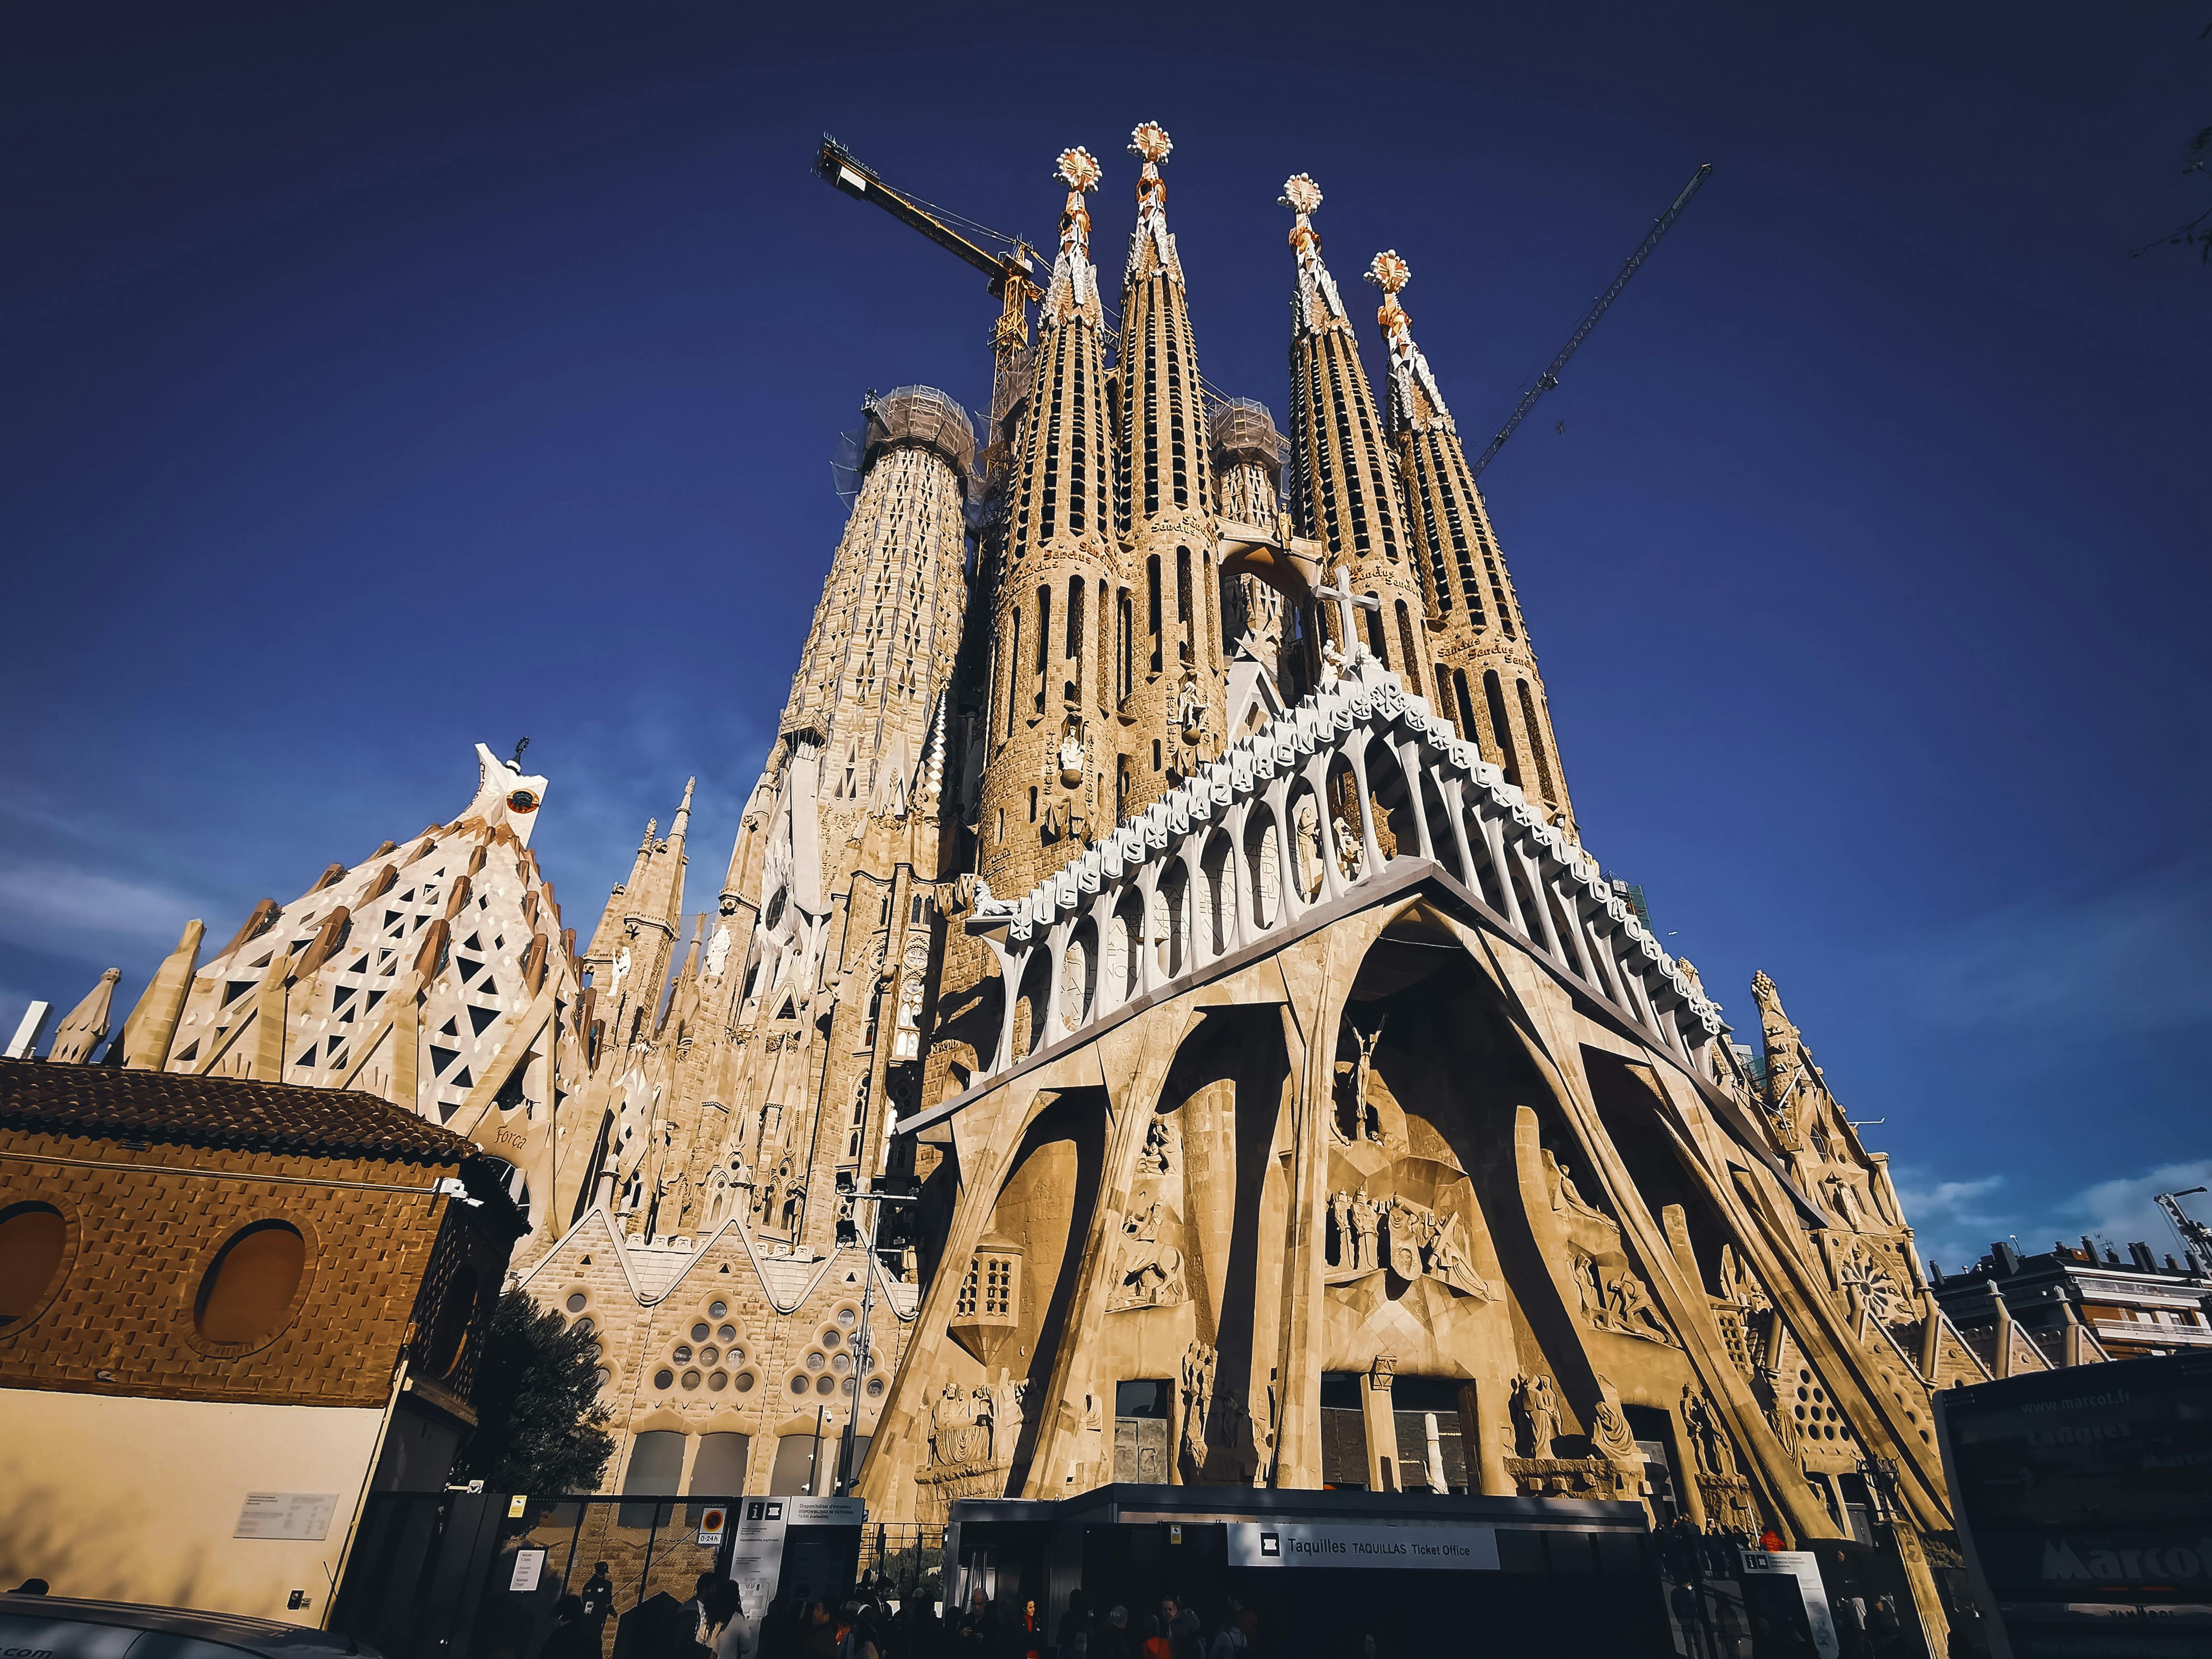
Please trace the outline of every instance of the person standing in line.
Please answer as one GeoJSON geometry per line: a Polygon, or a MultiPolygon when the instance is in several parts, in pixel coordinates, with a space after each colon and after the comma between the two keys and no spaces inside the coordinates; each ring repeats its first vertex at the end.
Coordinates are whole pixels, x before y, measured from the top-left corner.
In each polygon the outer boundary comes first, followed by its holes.
{"type": "Polygon", "coordinates": [[[594,1561],[592,1572],[580,1591],[582,1620],[589,1627],[595,1641],[603,1641],[604,1628],[612,1612],[614,1601],[614,1589],[605,1561],[594,1561]]]}
{"type": "Polygon", "coordinates": [[[1126,1607],[1117,1604],[1111,1609],[1100,1630],[1094,1649],[1097,1659],[1138,1659],[1136,1646],[1129,1628],[1128,1613],[1126,1607]]]}

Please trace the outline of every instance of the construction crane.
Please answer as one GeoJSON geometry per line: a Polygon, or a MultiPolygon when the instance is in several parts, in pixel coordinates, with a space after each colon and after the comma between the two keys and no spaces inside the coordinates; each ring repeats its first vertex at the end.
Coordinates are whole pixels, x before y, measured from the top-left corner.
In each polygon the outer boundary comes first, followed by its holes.
{"type": "Polygon", "coordinates": [[[1471,465],[1472,473],[1479,477],[1545,393],[1558,386],[1561,371],[1706,180],[1711,171],[1711,163],[1701,164],[1681,191],[1656,222],[1604,291],[1595,300],[1561,349],[1523,396],[1501,428],[1471,465]]]}
{"type": "Polygon", "coordinates": [[[1024,240],[993,230],[890,185],[835,137],[825,132],[815,165],[817,173],[834,187],[860,200],[873,204],[988,276],[990,294],[1001,301],[1001,313],[993,334],[994,368],[991,423],[981,467],[988,487],[1003,470],[1009,422],[1025,393],[1029,328],[1027,306],[1042,294],[1034,283],[1035,252],[1024,240]],[[1004,252],[994,252],[980,245],[968,231],[1005,246],[1004,252]]]}
{"type": "Polygon", "coordinates": [[[2199,1271],[2212,1271],[2212,1229],[2187,1214],[2178,1201],[2179,1197],[2206,1193],[2207,1188],[2200,1186],[2175,1193],[2156,1194],[2154,1200],[2166,1214],[2181,1237],[2185,1249],[2203,1264],[2199,1271]]]}

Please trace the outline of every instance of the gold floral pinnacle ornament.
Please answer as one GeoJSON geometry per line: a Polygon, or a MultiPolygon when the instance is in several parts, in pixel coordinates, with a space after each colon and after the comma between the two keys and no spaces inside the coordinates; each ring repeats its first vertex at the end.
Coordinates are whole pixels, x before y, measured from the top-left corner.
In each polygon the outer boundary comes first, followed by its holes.
{"type": "Polygon", "coordinates": [[[1155,165],[1168,160],[1173,150],[1172,140],[1159,123],[1148,121],[1139,125],[1133,131],[1128,150],[1148,162],[1155,165]]]}
{"type": "Polygon", "coordinates": [[[1100,165],[1086,149],[1078,146],[1063,150],[1057,158],[1056,177],[1073,191],[1086,191],[1095,188],[1102,175],[1100,165]]]}
{"type": "Polygon", "coordinates": [[[1323,197],[1321,189],[1309,174],[1302,173],[1286,179],[1279,203],[1303,216],[1312,213],[1322,204],[1323,197]]]}
{"type": "Polygon", "coordinates": [[[1410,282],[1410,267],[1395,250],[1386,250],[1375,255],[1365,278],[1389,295],[1395,296],[1410,282]]]}

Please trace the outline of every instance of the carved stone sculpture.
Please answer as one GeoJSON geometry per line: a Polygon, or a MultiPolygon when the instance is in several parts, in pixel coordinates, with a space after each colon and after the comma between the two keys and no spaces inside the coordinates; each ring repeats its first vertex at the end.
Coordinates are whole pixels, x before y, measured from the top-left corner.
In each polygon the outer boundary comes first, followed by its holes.
{"type": "Polygon", "coordinates": [[[1522,1376],[1516,1381],[1516,1402],[1522,1419],[1526,1438],[1525,1455],[1532,1459],[1547,1460],[1553,1456],[1553,1443],[1560,1431],[1562,1422],[1552,1380],[1548,1376],[1539,1374],[1534,1376],[1522,1376]]]}

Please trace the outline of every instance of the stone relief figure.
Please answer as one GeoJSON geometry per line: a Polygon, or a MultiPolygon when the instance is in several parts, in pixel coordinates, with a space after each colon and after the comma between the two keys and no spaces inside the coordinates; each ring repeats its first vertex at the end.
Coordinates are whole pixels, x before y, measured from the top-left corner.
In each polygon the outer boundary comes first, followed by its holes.
{"type": "Polygon", "coordinates": [[[705,978],[718,981],[722,977],[732,944],[732,937],[726,923],[720,923],[710,939],[705,955],[705,978]]]}
{"type": "Polygon", "coordinates": [[[938,1466],[954,1466],[988,1462],[989,1445],[989,1428],[977,1420],[976,1400],[955,1382],[948,1382],[932,1405],[930,1442],[932,1462],[938,1466]]]}
{"type": "Polygon", "coordinates": [[[1351,1194],[1340,1190],[1331,1194],[1328,1200],[1330,1215],[1334,1225],[1336,1244],[1331,1265],[1341,1268],[1349,1268],[1356,1265],[1350,1218],[1351,1194]]]}
{"type": "Polygon", "coordinates": [[[1592,1408],[1590,1437],[1594,1447],[1600,1453],[1618,1462],[1638,1460],[1640,1455],[1619,1402],[1617,1392],[1607,1380],[1601,1376],[1597,1378],[1601,1396],[1592,1408]]]}
{"type": "Polygon", "coordinates": [[[1183,1253],[1162,1238],[1161,1204],[1155,1199],[1144,1210],[1133,1210],[1124,1223],[1120,1279],[1109,1300],[1109,1311],[1176,1304],[1186,1299],[1183,1253]]]}
{"type": "Polygon", "coordinates": [[[1355,882],[1363,878],[1365,872],[1365,854],[1364,842],[1356,828],[1348,823],[1341,813],[1334,817],[1332,827],[1340,872],[1346,881],[1355,882]]]}
{"type": "Polygon", "coordinates": [[[1847,1228],[1854,1231],[1863,1233],[1870,1231],[1869,1223],[1854,1183],[1838,1175],[1830,1176],[1826,1184],[1831,1191],[1832,1206],[1847,1228]]]}
{"type": "Polygon", "coordinates": [[[1459,1215],[1449,1213],[1437,1220],[1429,1239],[1428,1271],[1455,1290],[1487,1300],[1498,1300],[1499,1290],[1474,1271],[1459,1215]]]}
{"type": "Polygon", "coordinates": [[[1732,1448],[1711,1401],[1693,1383],[1685,1387],[1682,1407],[1683,1419],[1689,1434],[1701,1474],[1720,1479],[1734,1479],[1737,1474],[1732,1448]]]}
{"type": "Polygon", "coordinates": [[[1193,1468],[1203,1468],[1206,1456],[1208,1425],[1218,1357],[1214,1349],[1194,1339],[1186,1352],[1182,1366],[1181,1388],[1182,1412],[1181,1456],[1193,1468]]]}
{"type": "Polygon", "coordinates": [[[1553,1455],[1553,1443],[1561,1431],[1562,1421],[1552,1379],[1547,1375],[1538,1374],[1532,1377],[1525,1376],[1516,1380],[1515,1400],[1524,1425],[1528,1448],[1525,1455],[1534,1460],[1550,1460],[1553,1455]]]}
{"type": "Polygon", "coordinates": [[[1576,1285],[1582,1316],[1594,1327],[1670,1346],[1679,1346],[1650,1298],[1641,1279],[1624,1263],[1613,1267],[1583,1249],[1571,1249],[1570,1271],[1576,1285]]]}
{"type": "Polygon", "coordinates": [[[1602,1328],[1609,1322],[1603,1304],[1602,1285],[1598,1265],[1594,1257],[1579,1249],[1572,1249],[1570,1258],[1570,1274],[1576,1285],[1580,1311],[1584,1320],[1602,1328]]]}
{"type": "Polygon", "coordinates": [[[1206,708],[1195,673],[1186,664],[1176,695],[1173,723],[1185,744],[1195,745],[1202,739],[1203,722],[1206,708]]]}
{"type": "Polygon", "coordinates": [[[1173,1133],[1167,1119],[1156,1116],[1148,1127],[1145,1144],[1139,1159],[1139,1172],[1165,1176],[1171,1171],[1173,1133]]]}
{"type": "Polygon", "coordinates": [[[972,1394],[975,1419],[987,1431],[981,1457],[995,1464],[1005,1464],[1012,1461],[1023,1424],[1026,1382],[1012,1380],[1005,1368],[1001,1368],[995,1383],[976,1386],[972,1394]]]}
{"type": "Polygon", "coordinates": [[[631,957],[629,947],[625,945],[614,958],[611,965],[611,1000],[620,994],[622,984],[631,971],[631,957]]]}
{"type": "Polygon", "coordinates": [[[1062,787],[1070,789],[1079,787],[1085,781],[1087,762],[1081,721],[1072,713],[1067,717],[1056,755],[1062,787]]]}
{"type": "Polygon", "coordinates": [[[1624,1266],[1607,1286],[1607,1304],[1619,1331],[1674,1346],[1674,1339],[1650,1299],[1642,1279],[1624,1266]]]}
{"type": "Polygon", "coordinates": [[[1303,896],[1310,900],[1318,893],[1322,885],[1320,819],[1318,810],[1310,794],[1300,794],[1292,813],[1292,833],[1295,843],[1296,869],[1303,896]]]}
{"type": "Polygon", "coordinates": [[[1547,1151],[1544,1157],[1550,1179],[1552,1206],[1555,1212],[1564,1209],[1592,1218],[1617,1231],[1617,1224],[1603,1212],[1583,1200],[1571,1177],[1571,1166],[1557,1161],[1547,1151]]]}
{"type": "Polygon", "coordinates": [[[1394,1196],[1386,1207],[1389,1265],[1400,1277],[1410,1279],[1423,1277],[1426,1270],[1424,1257],[1429,1229],[1434,1223],[1434,1217],[1394,1196]]]}
{"type": "Polygon", "coordinates": [[[1353,1196],[1349,1206],[1354,1244],[1352,1267],[1357,1271],[1370,1271],[1380,1267],[1377,1252],[1377,1236],[1382,1207],[1369,1196],[1364,1182],[1353,1196]]]}

